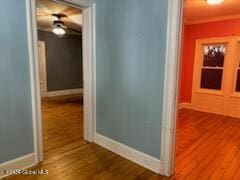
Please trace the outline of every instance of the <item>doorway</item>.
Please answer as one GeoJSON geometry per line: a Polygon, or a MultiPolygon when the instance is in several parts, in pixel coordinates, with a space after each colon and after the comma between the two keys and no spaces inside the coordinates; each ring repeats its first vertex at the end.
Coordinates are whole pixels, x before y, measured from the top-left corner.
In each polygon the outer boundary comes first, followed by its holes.
{"type": "Polygon", "coordinates": [[[83,79],[82,36],[82,11],[81,9],[47,0],[37,0],[36,9],[38,36],[39,73],[40,81],[41,106],[43,130],[43,148],[45,160],[55,157],[57,153],[62,151],[62,150],[79,143],[83,143],[83,79]]]}
{"type": "MultiPolygon", "coordinates": [[[[57,1],[56,3],[60,5],[67,6],[79,9],[82,11],[83,20],[82,29],[82,42],[83,50],[82,54],[83,78],[84,85],[83,89],[83,99],[84,97],[83,108],[84,113],[83,116],[83,125],[82,130],[84,140],[91,142],[93,141],[94,127],[94,103],[95,99],[94,94],[95,55],[95,41],[94,37],[95,27],[95,18],[94,20],[95,8],[93,2],[82,2],[70,3],[63,1],[57,1]]],[[[33,103],[36,108],[33,113],[34,113],[34,119],[33,123],[34,129],[34,150],[36,157],[36,163],[42,162],[44,160],[43,151],[42,118],[41,109],[40,82],[40,78],[38,54],[38,49],[37,26],[37,14],[36,10],[37,5],[35,1],[30,1],[32,2],[28,2],[28,13],[29,23],[31,20],[31,25],[29,28],[29,36],[33,42],[32,47],[30,47],[30,52],[32,56],[33,62],[31,66],[33,79],[32,85],[33,93],[33,103]]],[[[48,94],[48,96],[56,96],[55,92],[48,94]]],[[[60,91],[60,95],[65,95],[65,92],[60,91]]],[[[77,92],[72,91],[73,95],[77,92]]]]}
{"type": "Polygon", "coordinates": [[[239,140],[240,135],[239,130],[240,129],[239,108],[240,102],[238,89],[239,77],[239,25],[234,28],[229,28],[234,24],[240,24],[240,18],[233,18],[232,14],[240,14],[240,9],[236,9],[229,12],[221,11],[229,6],[234,7],[238,2],[215,1],[212,5],[209,1],[191,1],[186,0],[182,9],[184,16],[182,20],[183,26],[182,30],[181,53],[181,57],[175,59],[177,64],[181,64],[180,69],[180,73],[177,75],[179,83],[176,88],[180,95],[175,99],[178,104],[178,110],[176,114],[176,118],[169,120],[173,125],[177,122],[177,126],[173,128],[176,135],[171,142],[174,155],[170,155],[170,160],[174,165],[175,170],[173,174],[174,178],[187,179],[238,179],[240,176],[239,140]],[[214,13],[212,10],[213,6],[215,9],[214,13]],[[173,145],[176,140],[176,146],[173,145]]]}

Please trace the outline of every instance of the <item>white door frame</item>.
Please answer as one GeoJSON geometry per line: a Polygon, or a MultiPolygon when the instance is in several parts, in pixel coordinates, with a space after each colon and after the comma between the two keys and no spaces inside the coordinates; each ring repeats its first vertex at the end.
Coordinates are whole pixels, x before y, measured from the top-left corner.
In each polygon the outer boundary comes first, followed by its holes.
{"type": "MultiPolygon", "coordinates": [[[[83,64],[84,100],[84,115],[83,120],[84,128],[84,140],[91,142],[93,142],[93,138],[95,133],[95,72],[95,4],[90,0],[88,4],[85,0],[67,0],[70,2],[63,2],[57,1],[57,2],[83,9],[83,64]]],[[[35,162],[36,164],[43,161],[43,149],[42,126],[41,106],[40,87],[39,69],[38,56],[38,38],[37,33],[36,10],[36,0],[26,0],[27,12],[27,22],[28,38],[30,66],[31,89],[32,99],[33,123],[34,145],[35,162]]]]}
{"type": "Polygon", "coordinates": [[[43,74],[44,78],[43,76],[44,82],[43,81],[44,86],[44,90],[43,95],[42,97],[46,97],[47,95],[47,76],[46,61],[46,54],[45,43],[44,41],[40,41],[39,39],[38,44],[39,47],[40,45],[42,49],[40,50],[43,50],[39,53],[42,53],[41,57],[43,57],[42,61],[44,62],[39,62],[41,61],[38,57],[39,63],[44,63],[42,64],[43,66],[43,74]]]}
{"type": "Polygon", "coordinates": [[[178,91],[179,77],[180,57],[181,41],[183,18],[183,6],[184,0],[168,0],[168,15],[167,34],[165,66],[164,88],[163,101],[163,106],[161,138],[161,155],[160,159],[162,164],[161,174],[168,176],[170,176],[174,173],[175,157],[175,146],[177,117],[178,107],[177,109],[178,103],[178,91]]]}

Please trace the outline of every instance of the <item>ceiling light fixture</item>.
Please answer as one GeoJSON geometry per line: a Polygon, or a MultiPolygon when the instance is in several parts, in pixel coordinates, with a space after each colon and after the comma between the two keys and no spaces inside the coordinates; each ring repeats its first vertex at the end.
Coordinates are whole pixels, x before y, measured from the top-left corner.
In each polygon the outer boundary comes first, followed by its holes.
{"type": "Polygon", "coordinates": [[[57,27],[59,26],[55,27],[54,27],[52,31],[53,31],[53,33],[60,37],[61,37],[67,32],[61,27],[57,27]]]}
{"type": "Polygon", "coordinates": [[[213,5],[217,5],[223,3],[224,0],[206,0],[208,4],[213,5]]]}
{"type": "Polygon", "coordinates": [[[62,37],[66,32],[67,27],[65,26],[63,21],[61,21],[62,16],[63,17],[66,17],[66,15],[62,14],[53,14],[51,15],[55,17],[58,19],[53,22],[53,27],[52,32],[58,36],[58,37],[62,37]]]}

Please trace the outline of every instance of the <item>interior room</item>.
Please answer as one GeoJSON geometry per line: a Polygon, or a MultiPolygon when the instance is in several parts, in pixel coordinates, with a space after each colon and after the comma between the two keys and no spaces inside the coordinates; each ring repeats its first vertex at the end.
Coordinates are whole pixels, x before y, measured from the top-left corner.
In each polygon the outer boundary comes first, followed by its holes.
{"type": "Polygon", "coordinates": [[[240,1],[230,0],[204,0],[200,1],[186,0],[184,6],[184,20],[182,38],[181,67],[179,81],[179,108],[176,147],[176,152],[175,177],[191,179],[221,179],[240,179],[240,151],[239,147],[240,127],[240,46],[240,1]]]}
{"type": "Polygon", "coordinates": [[[0,164],[0,178],[23,180],[58,179],[70,180],[81,179],[104,179],[108,180],[139,179],[188,179],[193,180],[218,179],[240,179],[240,84],[240,2],[235,0],[33,0],[0,0],[0,20],[1,24],[0,39],[0,164]]]}

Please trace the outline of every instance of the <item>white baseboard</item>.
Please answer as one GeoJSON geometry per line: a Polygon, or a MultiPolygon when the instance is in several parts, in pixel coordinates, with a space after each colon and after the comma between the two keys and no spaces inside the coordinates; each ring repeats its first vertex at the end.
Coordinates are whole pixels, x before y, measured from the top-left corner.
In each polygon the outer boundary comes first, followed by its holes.
{"type": "Polygon", "coordinates": [[[102,135],[96,133],[94,137],[94,142],[99,145],[121,156],[138,164],[157,173],[161,173],[162,171],[162,165],[160,160],[153,157],[144,153],[129,147],[125,145],[115,141],[102,135]]]}
{"type": "Polygon", "coordinates": [[[46,93],[46,97],[50,97],[59,96],[67,95],[76,94],[83,93],[83,89],[81,88],[77,89],[71,89],[65,90],[53,91],[49,91],[46,93]]]}
{"type": "Polygon", "coordinates": [[[8,176],[9,176],[9,174],[5,174],[5,170],[20,170],[32,167],[32,166],[36,165],[35,156],[35,154],[33,153],[31,154],[29,154],[13,160],[0,164],[0,179],[5,177],[8,176]]]}
{"type": "Polygon", "coordinates": [[[180,103],[178,107],[178,109],[191,109],[191,104],[187,102],[183,102],[185,103],[180,103]]]}

